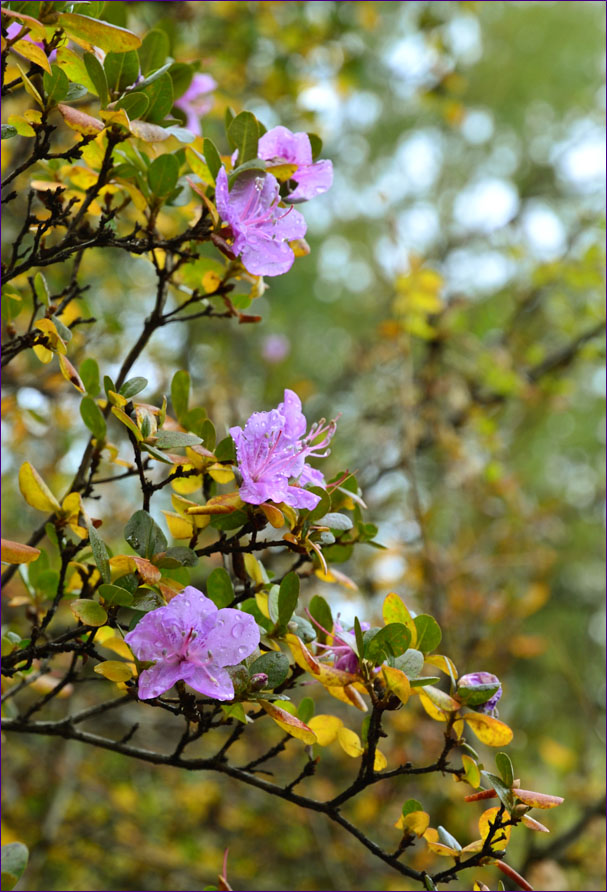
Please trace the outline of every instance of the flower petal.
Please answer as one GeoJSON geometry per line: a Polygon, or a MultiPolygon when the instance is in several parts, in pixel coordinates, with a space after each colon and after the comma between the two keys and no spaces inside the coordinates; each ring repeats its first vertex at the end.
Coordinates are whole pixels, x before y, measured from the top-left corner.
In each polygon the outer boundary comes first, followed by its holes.
{"type": "Polygon", "coordinates": [[[292,192],[284,200],[289,203],[293,203],[305,201],[313,198],[325,192],[331,187],[333,180],[333,169],[331,160],[322,160],[305,167],[299,168],[292,178],[298,184],[296,189],[292,192]]]}
{"type": "Polygon", "coordinates": [[[271,276],[285,274],[291,267],[295,259],[294,253],[286,242],[274,240],[261,232],[255,231],[247,233],[246,246],[241,253],[242,262],[248,272],[254,275],[271,276]]]}
{"type": "Polygon", "coordinates": [[[260,632],[254,618],[249,614],[233,608],[222,608],[218,612],[214,627],[204,638],[204,649],[211,664],[221,667],[237,665],[246,657],[253,653],[260,643],[260,632]]]}
{"type": "Polygon", "coordinates": [[[214,664],[202,667],[196,667],[188,663],[188,677],[185,679],[188,685],[199,692],[216,700],[231,700],[234,696],[233,682],[229,674],[225,669],[214,664]]]}
{"type": "Polygon", "coordinates": [[[138,682],[138,693],[139,699],[144,700],[154,698],[167,691],[178,681],[184,679],[184,668],[189,664],[161,660],[152,667],[145,670],[140,674],[138,682]]]}
{"type": "Polygon", "coordinates": [[[305,132],[294,133],[283,126],[278,126],[268,131],[259,139],[258,146],[259,157],[265,160],[279,159],[300,165],[308,165],[312,163],[312,153],[310,141],[308,136],[305,132]]]}

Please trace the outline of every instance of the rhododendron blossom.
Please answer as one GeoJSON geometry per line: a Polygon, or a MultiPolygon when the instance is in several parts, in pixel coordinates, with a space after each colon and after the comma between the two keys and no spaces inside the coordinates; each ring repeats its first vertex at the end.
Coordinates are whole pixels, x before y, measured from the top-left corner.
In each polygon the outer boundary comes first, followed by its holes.
{"type": "Polygon", "coordinates": [[[494,675],[488,672],[482,671],[467,674],[461,677],[458,682],[457,693],[461,693],[462,689],[467,692],[476,690],[480,696],[482,690],[487,689],[487,699],[483,702],[478,703],[468,702],[464,698],[464,703],[479,712],[490,714],[494,712],[499,701],[502,695],[502,688],[499,679],[494,675]],[[498,689],[491,694],[491,688],[496,686],[498,684],[498,689]]]}
{"type": "Polygon", "coordinates": [[[137,658],[144,661],[156,661],[155,665],[140,672],[138,690],[139,698],[144,700],[156,697],[170,689],[178,681],[183,681],[202,694],[217,700],[230,700],[235,696],[232,680],[225,667],[235,666],[256,650],[260,640],[259,628],[251,615],[232,608],[219,608],[198,589],[188,586],[165,606],[152,610],[143,617],[134,629],[125,636],[125,640],[137,658]]]}
{"type": "Polygon", "coordinates": [[[193,77],[187,90],[175,103],[176,107],[182,110],[186,115],[186,125],[189,130],[196,135],[201,135],[202,131],[200,122],[200,118],[212,108],[213,98],[209,95],[217,86],[216,81],[208,74],[196,73],[193,77]]]}
{"type": "Polygon", "coordinates": [[[258,141],[258,154],[261,159],[280,165],[285,164],[297,165],[297,169],[290,178],[298,185],[283,200],[290,203],[306,201],[325,192],[331,187],[333,179],[332,161],[328,160],[313,162],[311,144],[308,135],[303,132],[294,133],[283,126],[278,126],[266,132],[258,141]]]}
{"type": "MultiPolygon", "coordinates": [[[[317,644],[336,657],[333,667],[353,674],[357,674],[359,669],[359,658],[355,649],[356,643],[355,634],[351,631],[346,631],[337,618],[334,623],[333,627],[333,631],[331,635],[332,643],[327,645],[317,644]]],[[[366,622],[361,622],[360,627],[363,632],[370,629],[370,624],[366,622]]]]}
{"type": "Polygon", "coordinates": [[[321,472],[306,465],[306,459],[311,456],[324,457],[329,454],[328,445],[335,431],[336,421],[326,423],[324,419],[312,425],[306,435],[307,422],[301,410],[301,401],[293,391],[286,389],[284,393],[284,401],[271,411],[252,413],[244,428],[234,427],[229,430],[236,445],[238,467],[242,477],[240,496],[244,502],[260,504],[266,501],[283,502],[295,508],[314,509],[320,500],[319,496],[303,488],[309,484],[324,486],[325,482],[321,472]]]}
{"type": "Polygon", "coordinates": [[[279,183],[273,175],[254,170],[242,172],[229,190],[226,170],[222,166],[216,178],[216,204],[220,217],[230,227],[234,241],[230,248],[235,255],[240,256],[245,267],[251,274],[272,276],[283,274],[290,269],[294,261],[294,252],[287,242],[303,238],[307,229],[304,217],[294,208],[287,209],[280,207],[279,183]]]}

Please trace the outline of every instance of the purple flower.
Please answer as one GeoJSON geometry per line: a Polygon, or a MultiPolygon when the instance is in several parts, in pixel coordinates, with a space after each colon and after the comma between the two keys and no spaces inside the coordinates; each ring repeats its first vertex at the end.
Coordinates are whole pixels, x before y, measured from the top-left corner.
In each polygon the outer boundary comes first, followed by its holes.
{"type": "Polygon", "coordinates": [[[289,354],[291,349],[291,344],[289,338],[283,334],[278,333],[267,335],[263,340],[261,353],[263,358],[269,363],[274,364],[282,362],[289,354]]]}
{"type": "Polygon", "coordinates": [[[246,171],[238,177],[229,192],[227,174],[223,166],[218,174],[216,182],[216,204],[220,217],[231,229],[234,240],[231,249],[235,255],[240,256],[247,271],[255,275],[279,275],[289,271],[294,261],[294,253],[287,242],[304,237],[306,230],[306,223],[302,215],[292,207],[287,210],[280,207],[279,184],[274,176],[256,171],[246,171]]]}
{"type": "Polygon", "coordinates": [[[174,104],[186,114],[187,122],[186,127],[196,135],[201,135],[202,131],[199,119],[209,111],[213,104],[213,99],[208,94],[218,86],[216,82],[209,74],[195,74],[188,89],[174,104]]]}
{"type": "Polygon", "coordinates": [[[467,674],[459,678],[456,694],[463,704],[483,713],[492,714],[495,710],[496,706],[502,695],[502,688],[499,679],[493,674],[482,671],[467,674]]]}
{"type": "MultiPolygon", "coordinates": [[[[25,25],[20,22],[12,22],[7,29],[7,40],[13,40],[24,29],[25,25]]],[[[16,53],[20,51],[18,45],[22,40],[27,41],[32,43],[44,50],[44,43],[41,41],[34,41],[31,37],[29,33],[27,33],[17,41],[18,42],[12,46],[16,53]]],[[[57,55],[56,50],[52,50],[48,57],[51,62],[55,61],[57,55]]]]}
{"type": "Polygon", "coordinates": [[[333,178],[332,164],[330,160],[324,160],[313,163],[311,144],[308,136],[305,132],[294,133],[282,126],[278,126],[266,132],[258,141],[258,154],[261,159],[280,165],[287,163],[297,165],[297,170],[290,178],[296,181],[297,186],[284,201],[294,203],[305,201],[325,192],[331,187],[333,178]]]}
{"type": "MultiPolygon", "coordinates": [[[[333,667],[353,674],[357,674],[359,669],[359,659],[355,651],[355,637],[352,631],[346,631],[337,618],[333,627],[332,637],[334,643],[330,645],[318,645],[325,648],[328,652],[332,652],[337,658],[333,667]]],[[[369,623],[360,622],[361,631],[367,631],[370,627],[369,623]]]]}
{"type": "Polygon", "coordinates": [[[166,605],[147,613],[125,639],[137,658],[144,661],[156,661],[154,665],[140,673],[138,693],[139,698],[144,700],[156,697],[170,689],[178,681],[183,681],[199,692],[216,700],[231,700],[234,696],[234,687],[230,676],[224,667],[237,665],[257,648],[260,638],[259,628],[251,615],[232,608],[220,609],[198,589],[189,586],[166,605]]]}
{"type": "Polygon", "coordinates": [[[252,413],[244,428],[234,427],[229,430],[236,445],[238,466],[243,482],[239,493],[243,501],[253,504],[260,504],[268,500],[285,503],[296,508],[314,509],[320,500],[319,496],[303,488],[308,484],[325,486],[324,477],[319,471],[308,466],[305,459],[310,456],[324,457],[329,454],[328,445],[335,431],[336,422],[325,423],[324,419],[314,424],[306,435],[307,422],[301,411],[301,401],[293,391],[285,389],[284,400],[277,408],[267,412],[252,413]]]}

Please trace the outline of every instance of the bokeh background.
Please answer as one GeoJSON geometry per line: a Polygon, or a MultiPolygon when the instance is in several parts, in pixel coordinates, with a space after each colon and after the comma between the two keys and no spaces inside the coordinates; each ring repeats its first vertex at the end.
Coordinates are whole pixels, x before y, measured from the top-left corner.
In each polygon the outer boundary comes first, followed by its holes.
{"type": "MultiPolygon", "coordinates": [[[[444,650],[463,671],[485,669],[501,676],[505,691],[499,713],[516,731],[510,750],[521,785],[566,797],[565,805],[549,815],[552,837],[515,833],[508,860],[542,890],[604,890],[604,393],[604,2],[112,2],[104,14],[139,33],[158,25],[170,33],[175,59],[195,60],[218,81],[214,107],[203,122],[204,132],[226,150],[222,121],[226,106],[252,110],[267,125],[319,132],[336,171],[333,190],[305,207],[311,252],[254,303],[263,324],[235,327],[209,321],[164,329],[132,372],[149,378],[147,398],[167,392],[175,368],[188,368],[193,380],[195,405],[203,405],[220,430],[278,402],[286,386],[301,393],[308,417],[341,415],[330,468],[355,470],[384,550],[364,548],[339,566],[359,588],[309,583],[307,594],[323,593],[347,620],[376,617],[386,592],[396,590],[412,608],[433,613],[444,628],[444,650]]],[[[13,738],[5,749],[3,841],[23,840],[31,849],[31,863],[18,888],[32,890],[200,889],[214,882],[229,845],[229,878],[235,889],[412,889],[323,819],[221,779],[142,765],[71,742],[13,738]]],[[[5,377],[3,458],[5,530],[23,542],[37,521],[19,498],[14,471],[28,456],[57,493],[63,490],[78,463],[86,433],[72,422],[78,406],[59,377],[23,354],[5,377]]],[[[90,349],[104,358],[109,375],[117,368],[152,301],[152,276],[145,260],[102,254],[85,271],[92,287],[78,308],[99,318],[90,349]]],[[[350,814],[378,838],[399,842],[394,826],[403,800],[412,796],[462,840],[472,840],[477,814],[462,809],[459,785],[433,779],[406,786],[379,784],[353,804],[350,814]]],[[[388,762],[426,762],[440,744],[440,730],[412,709],[395,713],[388,762]]],[[[327,770],[309,790],[326,796],[353,768],[327,750],[327,770]]],[[[116,536],[133,509],[135,491],[126,480],[113,509],[116,536]]],[[[154,716],[149,725],[150,742],[162,743],[163,727],[154,716]]],[[[420,869],[434,863],[419,845],[412,860],[420,869]]],[[[470,889],[470,878],[448,888],[470,889]]]]}

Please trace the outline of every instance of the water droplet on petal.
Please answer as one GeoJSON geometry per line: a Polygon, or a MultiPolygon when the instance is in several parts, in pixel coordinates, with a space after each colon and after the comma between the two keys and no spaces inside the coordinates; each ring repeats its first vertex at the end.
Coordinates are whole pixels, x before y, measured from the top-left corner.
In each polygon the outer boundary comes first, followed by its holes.
{"type": "Polygon", "coordinates": [[[240,637],[241,635],[240,628],[242,627],[238,624],[239,625],[234,625],[234,626],[231,631],[231,633],[232,637],[236,639],[240,637]]]}
{"type": "Polygon", "coordinates": [[[247,652],[247,648],[244,646],[242,645],[238,647],[237,651],[239,655],[243,655],[247,652]]]}

